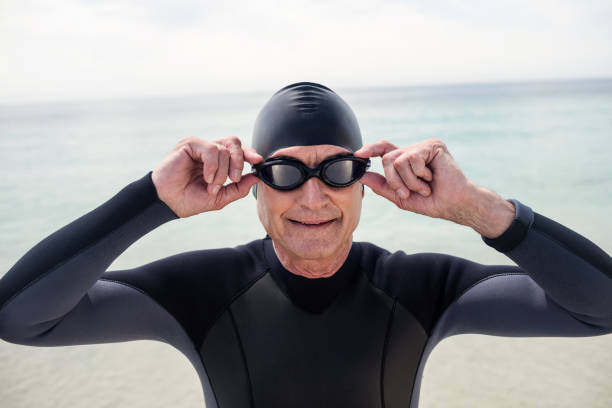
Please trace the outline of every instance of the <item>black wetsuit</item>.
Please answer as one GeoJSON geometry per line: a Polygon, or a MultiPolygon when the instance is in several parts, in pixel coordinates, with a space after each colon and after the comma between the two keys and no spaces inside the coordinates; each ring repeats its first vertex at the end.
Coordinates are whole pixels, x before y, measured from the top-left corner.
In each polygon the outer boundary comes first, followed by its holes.
{"type": "Polygon", "coordinates": [[[50,235],[26,253],[0,281],[0,334],[5,341],[34,346],[68,345],[150,339],[168,342],[186,355],[199,373],[207,407],[233,408],[238,407],[417,407],[422,369],[432,348],[444,337],[462,333],[480,333],[504,336],[588,336],[612,333],[612,261],[607,254],[582,236],[518,203],[516,220],[500,238],[484,241],[509,256],[518,266],[486,266],[457,257],[433,253],[391,253],[367,242],[354,243],[344,266],[331,278],[307,279],[288,273],[279,262],[268,238],[232,248],[192,251],[167,257],[133,269],[104,272],[113,261],[136,240],[163,223],[178,217],[158,198],[149,172],[99,207],[50,235]]]}

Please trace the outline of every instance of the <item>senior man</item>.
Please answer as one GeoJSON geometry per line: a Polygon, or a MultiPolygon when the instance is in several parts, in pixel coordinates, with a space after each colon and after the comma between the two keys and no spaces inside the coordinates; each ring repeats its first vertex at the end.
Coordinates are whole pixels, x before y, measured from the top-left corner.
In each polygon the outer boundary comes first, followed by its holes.
{"type": "Polygon", "coordinates": [[[169,343],[185,354],[199,373],[207,407],[417,407],[422,370],[432,348],[444,337],[466,332],[508,336],[588,336],[612,333],[612,263],[609,256],[586,238],[535,212],[517,200],[506,200],[466,179],[442,141],[433,138],[401,149],[384,140],[363,147],[357,121],[347,104],[329,88],[313,83],[296,83],[279,90],[263,108],[254,127],[253,148],[243,147],[237,137],[212,142],[194,138],[183,138],[152,172],[124,188],[107,202],[50,235],[25,254],[0,282],[0,332],[6,341],[35,346],[67,345],[153,339],[169,343]],[[449,255],[391,253],[372,244],[351,240],[360,216],[364,184],[402,209],[472,227],[488,245],[504,253],[519,266],[487,266],[449,255]],[[193,251],[171,256],[130,270],[106,271],[109,265],[137,239],[165,222],[223,208],[226,204],[246,196],[252,187],[257,200],[257,212],[268,236],[234,248],[193,251]],[[367,171],[370,158],[381,157],[385,176],[367,171]],[[245,162],[252,165],[254,172],[242,176],[245,162]]]}

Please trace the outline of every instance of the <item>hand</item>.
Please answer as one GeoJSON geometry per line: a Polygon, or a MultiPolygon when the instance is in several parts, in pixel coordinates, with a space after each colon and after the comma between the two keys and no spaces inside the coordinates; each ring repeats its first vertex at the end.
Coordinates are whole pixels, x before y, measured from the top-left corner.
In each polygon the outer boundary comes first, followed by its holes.
{"type": "Polygon", "coordinates": [[[264,159],[251,148],[244,148],[237,137],[224,138],[211,142],[193,137],[187,137],[180,140],[172,150],[157,166],[152,173],[152,179],[160,199],[170,207],[174,213],[183,218],[208,211],[221,209],[230,203],[247,195],[251,186],[259,180],[252,174],[242,175],[245,161],[252,164],[260,162],[264,159]],[[233,183],[224,185],[228,176],[233,183]]]}
{"type": "Polygon", "coordinates": [[[366,145],[353,154],[360,158],[381,157],[384,169],[385,176],[372,172],[367,172],[359,181],[369,187],[376,193],[388,199],[402,209],[433,217],[446,219],[466,225],[465,216],[462,212],[467,202],[467,198],[474,190],[476,186],[466,178],[442,141],[438,139],[432,138],[407,147],[399,148],[387,141],[383,140],[366,145]]]}

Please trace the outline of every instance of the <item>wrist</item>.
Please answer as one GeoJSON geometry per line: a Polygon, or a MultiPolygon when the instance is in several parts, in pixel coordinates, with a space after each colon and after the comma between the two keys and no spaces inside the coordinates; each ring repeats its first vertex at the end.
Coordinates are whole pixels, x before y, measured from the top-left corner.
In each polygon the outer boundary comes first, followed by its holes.
{"type": "Polygon", "coordinates": [[[467,203],[465,212],[466,216],[462,224],[470,227],[484,237],[491,239],[496,238],[503,234],[512,223],[515,217],[516,210],[513,203],[504,199],[494,192],[482,187],[474,186],[467,203]]]}
{"type": "Polygon", "coordinates": [[[148,174],[142,180],[146,180],[146,184],[149,186],[150,194],[153,200],[161,204],[169,210],[175,218],[182,218],[179,216],[175,212],[161,196],[160,191],[157,186],[158,181],[157,180],[157,173],[153,170],[146,173],[148,174]]]}

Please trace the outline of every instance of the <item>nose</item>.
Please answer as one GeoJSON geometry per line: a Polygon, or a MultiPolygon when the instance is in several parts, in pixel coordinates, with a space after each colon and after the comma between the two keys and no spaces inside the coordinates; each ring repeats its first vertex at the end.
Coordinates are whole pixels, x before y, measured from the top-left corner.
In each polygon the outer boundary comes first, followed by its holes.
{"type": "Polygon", "coordinates": [[[323,181],[316,177],[311,177],[299,188],[300,194],[300,203],[309,208],[315,210],[324,207],[328,203],[329,199],[327,192],[327,186],[323,182],[323,181]]]}

